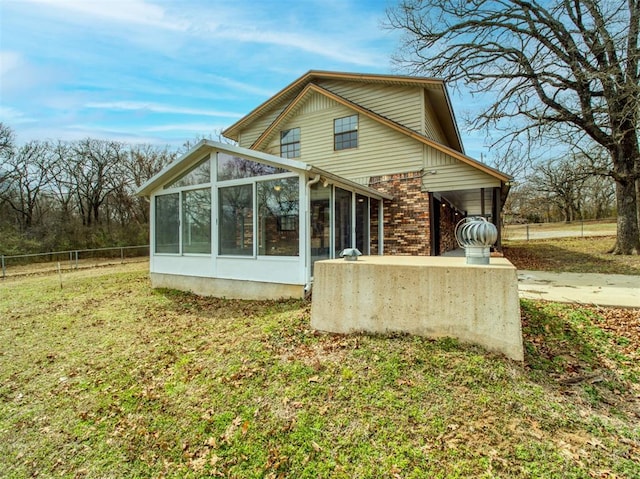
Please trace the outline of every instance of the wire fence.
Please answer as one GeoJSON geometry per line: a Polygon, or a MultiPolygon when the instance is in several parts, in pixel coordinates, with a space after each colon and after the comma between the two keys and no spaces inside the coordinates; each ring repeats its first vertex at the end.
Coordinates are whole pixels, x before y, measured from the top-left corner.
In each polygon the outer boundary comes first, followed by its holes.
{"type": "Polygon", "coordinates": [[[615,219],[607,219],[603,220],[581,220],[570,222],[541,223],[519,224],[510,224],[503,227],[502,233],[505,240],[524,240],[528,241],[533,240],[557,238],[569,237],[614,236],[617,234],[617,227],[615,219]]]}
{"type": "Polygon", "coordinates": [[[104,248],[60,251],[54,252],[14,255],[0,255],[1,273],[2,279],[12,276],[19,276],[60,271],[67,271],[116,264],[147,261],[149,257],[149,245],[140,245],[138,246],[128,246],[104,248]]]}

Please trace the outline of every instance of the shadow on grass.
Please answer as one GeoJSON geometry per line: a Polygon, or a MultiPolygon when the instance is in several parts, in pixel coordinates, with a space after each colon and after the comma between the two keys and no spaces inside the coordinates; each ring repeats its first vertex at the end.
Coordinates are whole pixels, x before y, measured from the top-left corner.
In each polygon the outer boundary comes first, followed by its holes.
{"type": "Polygon", "coordinates": [[[635,398],[634,386],[640,385],[640,375],[632,359],[626,356],[615,347],[618,338],[598,327],[599,315],[594,311],[573,305],[569,305],[521,300],[521,306],[525,352],[525,363],[531,369],[533,379],[547,384],[551,382],[569,393],[578,393],[593,407],[607,409],[611,407],[635,415],[640,415],[635,398]]]}
{"type": "MultiPolygon", "coordinates": [[[[607,253],[601,242],[594,246],[592,251],[586,252],[578,250],[575,242],[579,240],[549,240],[530,242],[514,242],[504,246],[504,255],[519,269],[585,273],[620,274],[634,275],[640,273],[638,266],[624,260],[624,257],[615,256],[607,253]]],[[[583,244],[590,239],[579,239],[583,244]]]]}
{"type": "Polygon", "coordinates": [[[306,300],[298,299],[260,300],[246,300],[222,298],[207,296],[200,296],[192,293],[171,289],[162,288],[154,290],[154,294],[161,295],[167,300],[161,307],[179,314],[196,313],[202,317],[218,318],[222,319],[234,317],[253,317],[296,310],[309,304],[306,300]]]}

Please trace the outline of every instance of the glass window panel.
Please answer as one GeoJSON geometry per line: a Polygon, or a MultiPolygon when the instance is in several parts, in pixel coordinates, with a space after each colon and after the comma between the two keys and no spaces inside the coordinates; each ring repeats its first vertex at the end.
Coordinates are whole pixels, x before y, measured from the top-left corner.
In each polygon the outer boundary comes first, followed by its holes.
{"type": "Polygon", "coordinates": [[[335,212],[334,216],[335,240],[335,257],[339,257],[339,253],[346,248],[350,248],[354,247],[351,236],[352,230],[352,202],[351,204],[352,193],[348,191],[335,187],[335,212]]]}
{"type": "Polygon", "coordinates": [[[334,149],[339,150],[357,147],[358,129],[358,115],[354,115],[349,117],[334,119],[334,149]]]}
{"type": "Polygon", "coordinates": [[[295,128],[281,131],[281,143],[292,143],[300,141],[300,128],[295,128]]]}
{"type": "Polygon", "coordinates": [[[182,241],[183,249],[183,253],[192,253],[211,254],[211,188],[202,189],[187,191],[183,192],[182,241]]]}
{"type": "Polygon", "coordinates": [[[253,255],[253,184],[219,188],[219,255],[253,255]]]}
{"type": "Polygon", "coordinates": [[[211,178],[209,155],[207,157],[195,165],[173,182],[165,186],[165,188],[173,188],[191,186],[209,183],[211,178]]]}
{"type": "Polygon", "coordinates": [[[369,255],[369,198],[363,195],[357,194],[356,199],[356,248],[365,255],[369,255]]]}
{"type": "Polygon", "coordinates": [[[286,170],[257,162],[236,156],[229,155],[225,153],[219,152],[217,156],[217,180],[221,181],[248,178],[260,176],[276,174],[286,172],[286,170]]]}
{"type": "Polygon", "coordinates": [[[259,182],[257,186],[258,204],[258,221],[259,255],[294,256],[299,255],[299,181],[297,177],[259,182]]]}
{"type": "Polygon", "coordinates": [[[353,148],[357,148],[357,132],[346,132],[348,133],[343,133],[335,135],[335,142],[334,146],[335,150],[339,150],[353,148]]]}
{"type": "Polygon", "coordinates": [[[179,253],[179,193],[155,196],[155,253],[179,253]]]}
{"type": "Polygon", "coordinates": [[[315,261],[326,259],[330,258],[331,224],[331,210],[330,205],[331,191],[331,187],[324,187],[321,182],[315,184],[311,187],[310,210],[311,234],[311,248],[312,274],[315,261]]]}

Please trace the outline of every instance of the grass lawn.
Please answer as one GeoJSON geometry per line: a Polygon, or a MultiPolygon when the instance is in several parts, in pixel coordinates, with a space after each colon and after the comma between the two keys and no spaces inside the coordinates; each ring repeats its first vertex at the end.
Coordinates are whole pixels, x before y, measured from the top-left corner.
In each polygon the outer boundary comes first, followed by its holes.
{"type": "Polygon", "coordinates": [[[504,254],[518,269],[584,273],[625,274],[630,275],[640,275],[640,256],[630,256],[614,255],[607,253],[615,243],[615,237],[608,237],[565,238],[549,239],[530,241],[521,240],[517,241],[507,241],[503,243],[504,254]]]}
{"type": "Polygon", "coordinates": [[[327,335],[309,330],[309,304],[301,301],[253,302],[204,298],[168,290],[152,291],[143,265],[125,266],[62,274],[62,289],[57,276],[26,277],[0,281],[0,478],[46,477],[415,478],[503,477],[508,478],[640,478],[640,380],[639,349],[640,310],[592,309],[522,301],[526,362],[521,364],[450,339],[436,341],[412,336],[327,335]]]}

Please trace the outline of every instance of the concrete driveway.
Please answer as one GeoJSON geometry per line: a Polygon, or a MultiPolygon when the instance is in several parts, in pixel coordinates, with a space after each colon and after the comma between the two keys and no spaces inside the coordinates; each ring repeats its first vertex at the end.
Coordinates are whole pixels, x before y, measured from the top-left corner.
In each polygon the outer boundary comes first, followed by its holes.
{"type": "Polygon", "coordinates": [[[576,273],[557,273],[537,271],[518,270],[518,282],[520,298],[541,299],[551,301],[585,304],[592,304],[602,306],[615,306],[635,308],[640,308],[640,275],[619,275],[576,273]]]}

